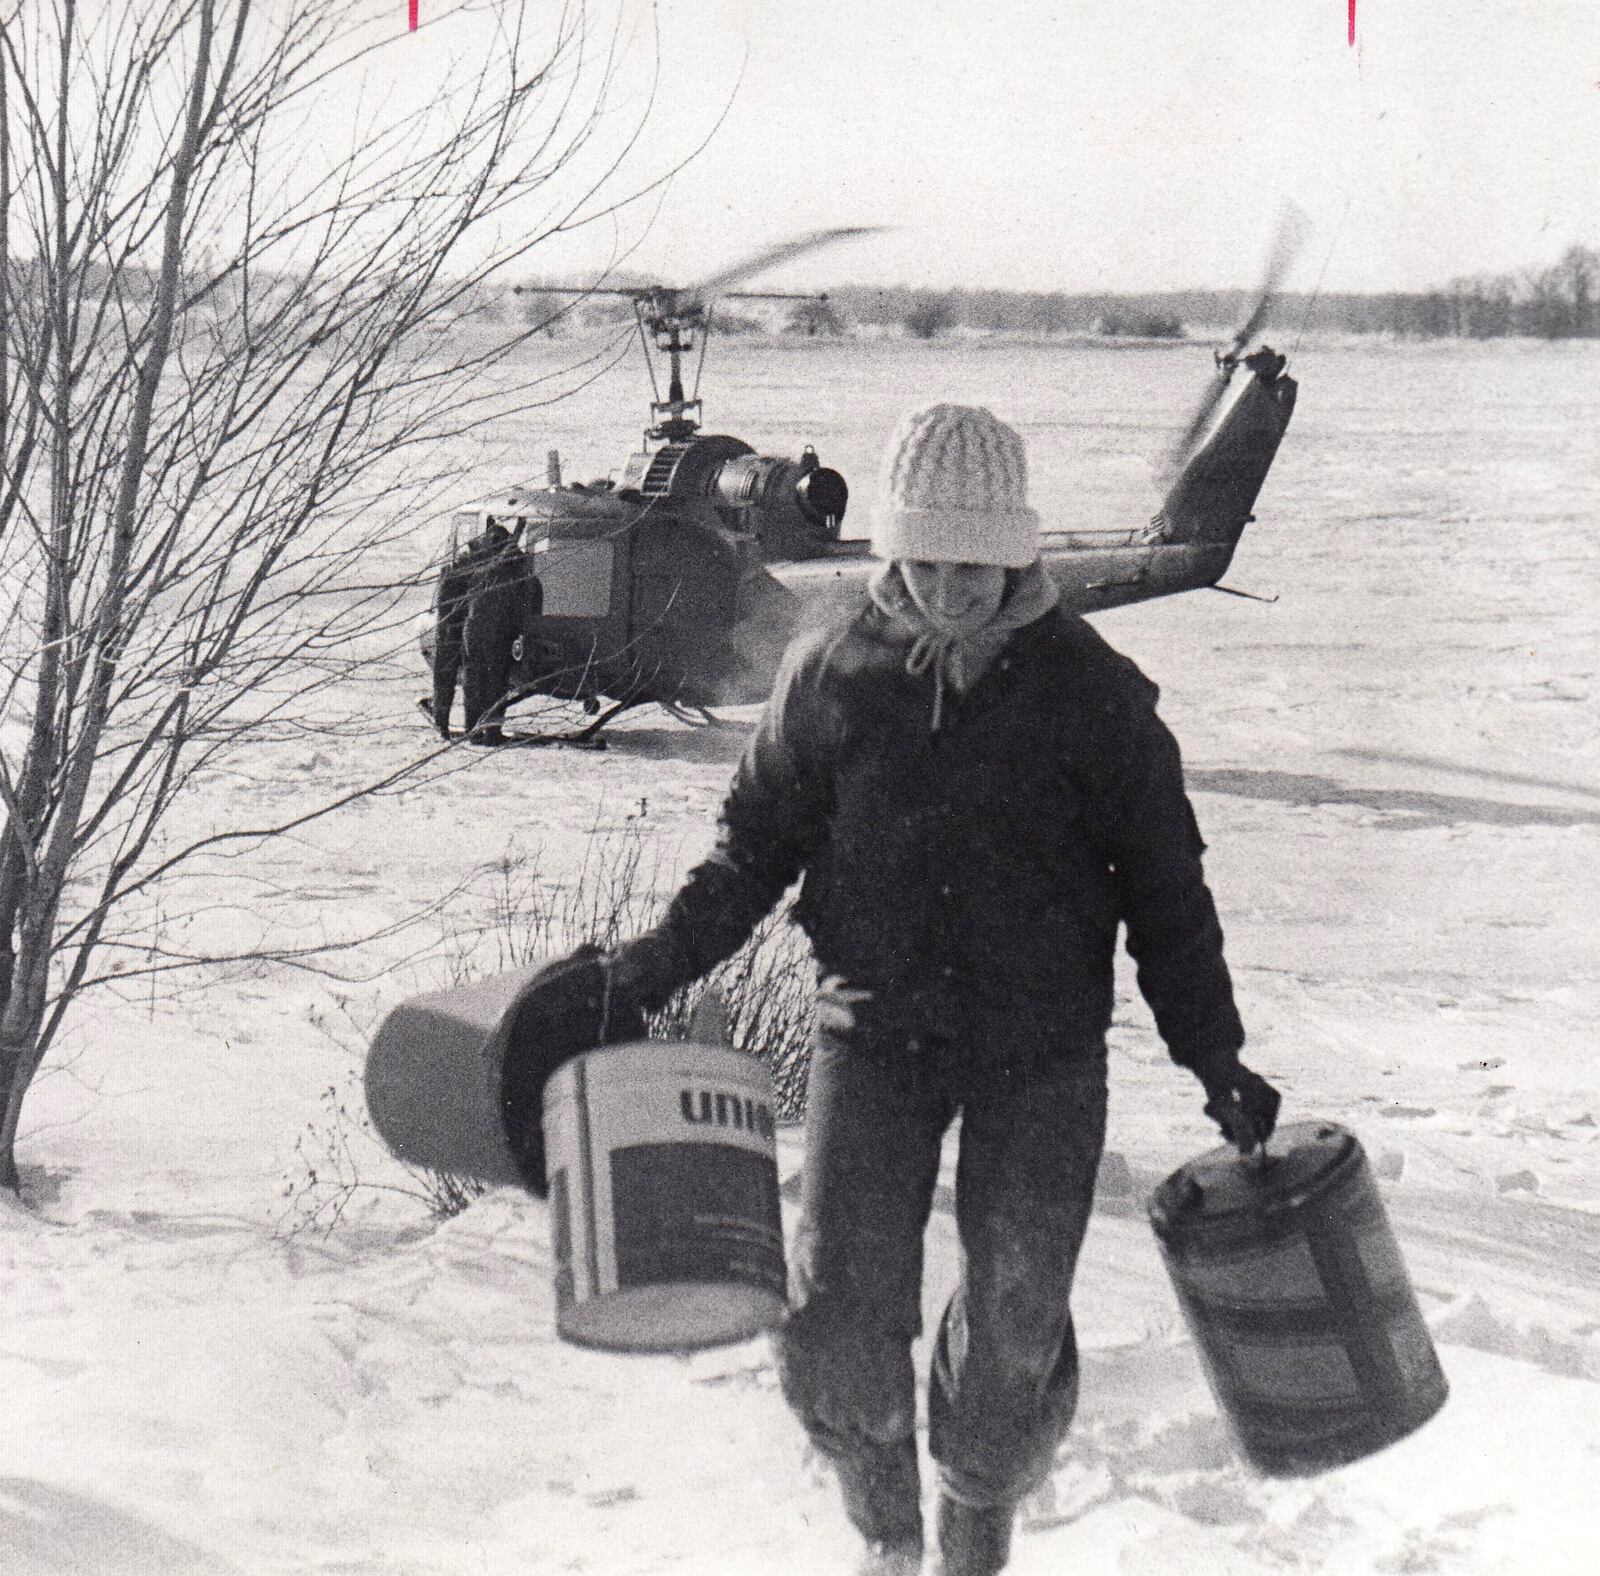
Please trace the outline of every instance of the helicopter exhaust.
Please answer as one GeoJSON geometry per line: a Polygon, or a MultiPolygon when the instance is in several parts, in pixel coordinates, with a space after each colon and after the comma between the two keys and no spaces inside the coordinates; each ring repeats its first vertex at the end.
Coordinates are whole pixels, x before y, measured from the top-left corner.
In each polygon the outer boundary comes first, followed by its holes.
{"type": "Polygon", "coordinates": [[[848,486],[840,473],[819,463],[814,450],[808,448],[799,461],[754,454],[739,455],[723,462],[716,472],[712,493],[721,507],[774,512],[792,504],[809,524],[820,528],[828,539],[837,539],[848,501],[848,486]]]}

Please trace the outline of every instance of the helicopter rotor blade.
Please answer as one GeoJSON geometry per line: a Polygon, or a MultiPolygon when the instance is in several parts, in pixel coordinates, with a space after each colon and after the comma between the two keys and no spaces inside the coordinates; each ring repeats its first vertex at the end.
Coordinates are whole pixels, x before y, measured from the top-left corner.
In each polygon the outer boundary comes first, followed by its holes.
{"type": "Polygon", "coordinates": [[[1254,303],[1244,322],[1235,333],[1228,355],[1237,356],[1268,318],[1287,274],[1309,234],[1310,222],[1304,211],[1292,201],[1286,201],[1281,210],[1254,303]]]}
{"type": "Polygon", "coordinates": [[[1306,213],[1291,200],[1283,204],[1253,303],[1226,350],[1217,354],[1220,375],[1211,381],[1172,452],[1171,465],[1174,472],[1187,462],[1226,390],[1231,373],[1239,355],[1268,320],[1284,280],[1309,233],[1310,223],[1306,213]]]}
{"type": "Polygon", "coordinates": [[[759,273],[843,240],[882,233],[883,226],[848,226],[818,230],[774,244],[731,265],[679,293],[680,304],[687,308],[702,307],[713,297],[759,273]]]}

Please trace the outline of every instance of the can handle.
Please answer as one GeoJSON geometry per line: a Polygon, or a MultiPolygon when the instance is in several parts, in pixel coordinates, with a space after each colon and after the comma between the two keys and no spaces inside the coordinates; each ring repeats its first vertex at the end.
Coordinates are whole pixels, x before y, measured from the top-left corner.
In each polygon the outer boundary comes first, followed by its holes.
{"type": "Polygon", "coordinates": [[[1251,1173],[1258,1175],[1265,1172],[1274,1157],[1269,1155],[1266,1140],[1249,1137],[1241,1141],[1236,1141],[1241,1166],[1251,1173]]]}

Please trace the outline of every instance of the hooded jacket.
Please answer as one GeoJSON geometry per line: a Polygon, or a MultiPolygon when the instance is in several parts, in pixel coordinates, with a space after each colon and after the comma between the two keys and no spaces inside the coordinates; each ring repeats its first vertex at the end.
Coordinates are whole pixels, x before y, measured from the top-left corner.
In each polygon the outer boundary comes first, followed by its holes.
{"type": "Polygon", "coordinates": [[[821,974],[844,986],[868,1045],[876,1027],[949,1029],[1006,1057],[1097,1054],[1112,1015],[1114,954],[1119,925],[1124,923],[1140,986],[1174,1060],[1197,1071],[1231,1062],[1244,1040],[1223,955],[1223,936],[1202,870],[1203,843],[1185,790],[1178,746],[1156,714],[1157,688],[1080,618],[1054,610],[1015,631],[967,693],[944,699],[941,726],[931,727],[935,675],[907,671],[908,630],[871,604],[839,627],[802,638],[787,652],[775,689],[723,805],[716,848],[690,875],[656,929],[631,946],[627,970],[649,1006],[731,954],[795,879],[804,878],[794,915],[811,941],[821,974]]]}

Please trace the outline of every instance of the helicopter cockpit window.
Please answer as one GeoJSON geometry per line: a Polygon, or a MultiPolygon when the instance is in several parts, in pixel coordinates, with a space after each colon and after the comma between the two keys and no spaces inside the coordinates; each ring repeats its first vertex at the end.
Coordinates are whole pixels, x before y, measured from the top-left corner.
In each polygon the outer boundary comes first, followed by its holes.
{"type": "Polygon", "coordinates": [[[448,557],[453,559],[483,530],[483,524],[479,512],[474,509],[455,510],[450,519],[449,534],[446,550],[448,557]]]}
{"type": "Polygon", "coordinates": [[[613,547],[609,541],[552,541],[545,539],[534,543],[535,569],[543,589],[543,614],[547,617],[605,617],[610,610],[612,579],[613,547]]]}

